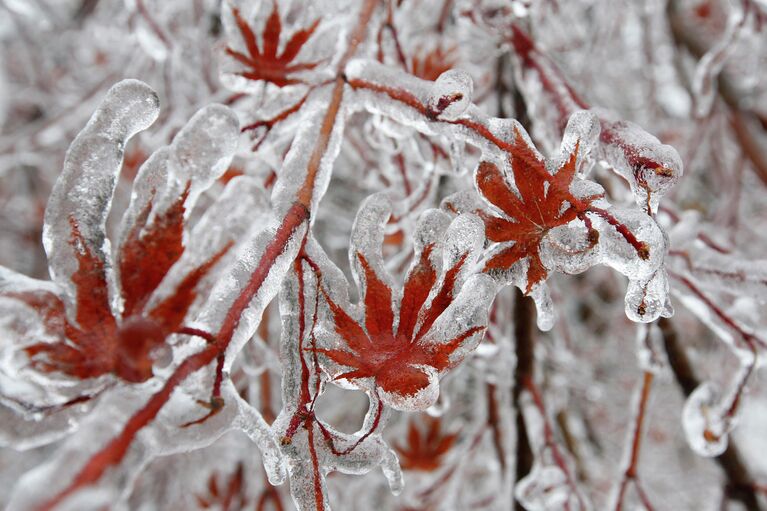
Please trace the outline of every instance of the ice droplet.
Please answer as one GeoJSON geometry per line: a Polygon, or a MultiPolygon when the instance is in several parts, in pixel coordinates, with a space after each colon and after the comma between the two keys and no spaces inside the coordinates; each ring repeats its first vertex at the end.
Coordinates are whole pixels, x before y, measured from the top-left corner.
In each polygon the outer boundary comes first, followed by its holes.
{"type": "Polygon", "coordinates": [[[461,116],[467,109],[472,102],[473,86],[473,82],[471,76],[464,71],[452,69],[441,74],[434,83],[428,101],[428,107],[431,114],[444,120],[454,120],[461,116]]]}
{"type": "Polygon", "coordinates": [[[650,279],[634,280],[629,281],[625,298],[625,309],[627,317],[634,322],[650,323],[661,317],[671,317],[673,311],[668,300],[669,286],[666,270],[660,269],[650,279]]]}
{"type": "Polygon", "coordinates": [[[676,183],[683,174],[683,162],[678,152],[672,147],[662,143],[655,137],[638,125],[628,121],[609,122],[603,119],[601,141],[602,155],[629,184],[637,204],[643,208],[648,207],[652,213],[656,213],[661,199],[676,183]]]}
{"type": "Polygon", "coordinates": [[[530,295],[533,299],[536,307],[536,321],[538,328],[542,331],[548,331],[552,329],[556,321],[556,312],[550,295],[549,288],[544,282],[534,287],[530,295]]]}
{"type": "Polygon", "coordinates": [[[682,415],[682,423],[688,443],[693,451],[704,457],[712,457],[720,455],[726,450],[728,443],[729,423],[722,418],[722,412],[719,407],[720,399],[720,392],[717,386],[709,381],[700,385],[688,398],[685,404],[682,415]]]}

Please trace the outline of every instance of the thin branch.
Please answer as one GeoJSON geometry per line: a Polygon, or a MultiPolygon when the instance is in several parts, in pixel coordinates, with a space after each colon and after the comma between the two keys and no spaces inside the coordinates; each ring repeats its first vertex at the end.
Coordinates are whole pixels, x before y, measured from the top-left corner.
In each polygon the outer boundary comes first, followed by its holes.
{"type": "Polygon", "coordinates": [[[639,393],[639,398],[632,432],[628,437],[630,444],[628,463],[623,473],[619,486],[616,503],[614,507],[615,511],[621,511],[626,491],[628,487],[629,483],[633,482],[636,490],[648,511],[653,509],[640,485],[638,477],[638,465],[643,429],[653,378],[653,373],[644,370],[641,387],[639,393]]]}
{"type": "MultiPolygon", "coordinates": [[[[534,349],[536,328],[534,319],[535,307],[532,299],[523,295],[520,290],[516,290],[514,306],[514,323],[516,366],[514,374],[513,402],[517,434],[515,479],[517,483],[531,472],[534,458],[520,400],[527,381],[533,381],[534,375],[534,349]]],[[[515,501],[515,510],[524,511],[524,508],[519,501],[515,501]]]]}

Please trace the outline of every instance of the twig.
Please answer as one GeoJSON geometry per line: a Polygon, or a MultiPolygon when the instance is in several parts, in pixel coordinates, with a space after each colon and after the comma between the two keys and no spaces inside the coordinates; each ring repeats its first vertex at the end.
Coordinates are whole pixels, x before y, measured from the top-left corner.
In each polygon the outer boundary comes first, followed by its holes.
{"type": "MultiPolygon", "coordinates": [[[[514,376],[513,401],[517,434],[515,479],[517,483],[531,472],[534,459],[520,401],[521,396],[527,381],[532,381],[534,376],[534,350],[535,338],[534,303],[532,299],[523,295],[521,291],[517,290],[514,305],[514,323],[516,366],[514,376]]],[[[519,501],[515,501],[515,510],[524,511],[524,508],[519,501]]]]}
{"type": "Polygon", "coordinates": [[[617,500],[614,509],[617,511],[621,511],[626,490],[627,490],[629,483],[633,482],[636,490],[646,509],[650,511],[653,509],[645,493],[641,488],[638,477],[638,464],[641,447],[642,434],[653,378],[653,373],[649,371],[644,371],[643,375],[642,384],[639,393],[639,397],[633,430],[628,437],[630,444],[628,463],[623,473],[617,494],[617,500]]]}

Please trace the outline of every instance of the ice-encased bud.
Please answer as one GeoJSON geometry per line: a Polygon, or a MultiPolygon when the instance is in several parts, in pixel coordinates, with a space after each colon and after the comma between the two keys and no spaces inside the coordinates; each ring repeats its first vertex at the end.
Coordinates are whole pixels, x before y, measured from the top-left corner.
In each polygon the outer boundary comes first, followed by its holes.
{"type": "Polygon", "coordinates": [[[432,116],[445,120],[454,120],[461,116],[467,109],[472,102],[473,86],[473,82],[471,76],[464,71],[452,69],[441,74],[434,83],[427,103],[429,112],[432,116]]]}
{"type": "Polygon", "coordinates": [[[687,441],[693,451],[703,457],[714,457],[723,453],[727,449],[729,428],[728,421],[724,420],[720,408],[720,391],[715,384],[707,382],[700,385],[687,399],[682,414],[682,424],[687,441]]]}
{"type": "Polygon", "coordinates": [[[602,257],[602,264],[606,264],[632,280],[646,280],[652,277],[657,270],[663,263],[668,246],[665,234],[655,220],[638,209],[620,208],[611,208],[609,211],[616,220],[626,228],[618,227],[605,218],[598,216],[591,216],[595,228],[600,231],[599,246],[602,257]],[[628,231],[636,241],[635,245],[623,233],[628,231]]]}

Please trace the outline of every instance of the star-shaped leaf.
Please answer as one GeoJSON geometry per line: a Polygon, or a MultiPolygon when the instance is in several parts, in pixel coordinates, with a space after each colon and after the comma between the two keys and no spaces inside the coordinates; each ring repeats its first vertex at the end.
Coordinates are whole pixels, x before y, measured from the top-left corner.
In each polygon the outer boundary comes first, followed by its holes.
{"type": "Polygon", "coordinates": [[[295,73],[310,70],[316,67],[320,62],[294,63],[296,57],[319,25],[319,19],[315,20],[309,27],[296,31],[287,42],[281,54],[277,55],[282,29],[282,24],[276,1],[266,23],[262,37],[263,41],[262,48],[259,47],[256,35],[236,7],[231,10],[238,28],[246,47],[247,55],[228,46],[225,50],[227,54],[246,67],[246,70],[236,73],[245,78],[252,80],[269,82],[281,87],[302,82],[291,75],[295,73]]]}
{"type": "Polygon", "coordinates": [[[126,381],[141,382],[152,376],[151,351],[163,343],[167,335],[177,330],[196,296],[196,285],[228,249],[228,245],[209,260],[188,273],[173,294],[149,309],[144,305],[183,250],[181,243],[185,191],[164,213],[156,216],[153,222],[146,224],[148,209],[140,215],[118,257],[121,273],[121,291],[125,307],[122,315],[115,315],[109,305],[107,281],[103,261],[94,254],[75,221],[71,221],[71,244],[76,247],[78,267],[72,279],[76,287],[77,323],[67,320],[62,300],[50,293],[28,292],[11,295],[37,310],[48,331],[59,338],[57,342],[31,344],[26,350],[34,365],[45,372],[61,372],[80,379],[95,377],[112,372],[126,381]]]}
{"type": "Polygon", "coordinates": [[[426,430],[422,432],[418,427],[415,421],[411,420],[408,428],[407,445],[403,446],[397,444],[393,445],[400,459],[400,465],[404,470],[423,471],[434,471],[441,465],[442,459],[450,450],[458,437],[458,433],[444,434],[441,430],[441,422],[439,418],[428,417],[426,421],[426,430]]]}
{"type": "Polygon", "coordinates": [[[575,175],[578,146],[553,176],[516,128],[512,149],[511,165],[516,190],[512,189],[499,168],[488,160],[480,163],[476,172],[477,187],[484,198],[505,215],[499,216],[483,213],[487,239],[499,243],[514,243],[494,254],[486,263],[486,270],[507,269],[520,260],[527,258],[528,263],[526,291],[530,292],[533,286],[547,277],[548,272],[540,258],[540,246],[544,238],[551,229],[565,225],[577,218],[598,196],[575,198],[568,189],[575,175]]]}
{"type": "Polygon", "coordinates": [[[436,249],[433,243],[425,245],[405,281],[398,315],[394,306],[394,292],[378,274],[366,256],[358,250],[356,257],[364,277],[365,286],[361,292],[365,313],[363,322],[359,322],[334,301],[324,289],[322,291],[331,313],[333,328],[342,340],[343,347],[316,350],[347,369],[334,378],[350,380],[373,378],[376,387],[389,395],[412,397],[433,384],[437,374],[452,366],[451,355],[466,341],[484,330],[483,324],[470,326],[451,339],[435,343],[428,335],[432,327],[455,300],[458,277],[469,256],[467,251],[440,275],[432,260],[432,252],[436,249]]]}

